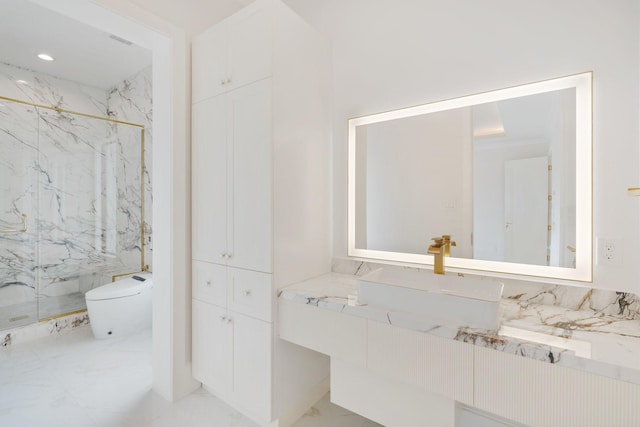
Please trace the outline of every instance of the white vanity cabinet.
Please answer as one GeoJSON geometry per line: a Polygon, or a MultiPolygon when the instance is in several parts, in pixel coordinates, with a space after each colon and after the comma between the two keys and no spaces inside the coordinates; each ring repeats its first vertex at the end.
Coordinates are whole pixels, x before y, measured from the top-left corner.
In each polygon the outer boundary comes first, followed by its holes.
{"type": "Polygon", "coordinates": [[[257,0],[249,6],[193,39],[192,49],[192,202],[193,374],[206,388],[262,426],[289,426],[328,390],[328,360],[306,349],[282,341],[273,333],[278,320],[274,319],[277,290],[295,282],[330,272],[329,212],[330,193],[330,111],[329,56],[324,42],[314,30],[279,0],[257,0]]]}
{"type": "MultiPolygon", "coordinates": [[[[348,279],[339,275],[328,275],[286,288],[279,298],[279,333],[281,338],[329,356],[331,365],[331,399],[334,403],[389,427],[411,427],[419,425],[432,425],[440,427],[517,426],[539,427],[560,426],[567,427],[640,426],[640,385],[616,379],[636,376],[621,365],[618,369],[597,359],[589,360],[563,352],[558,354],[577,367],[573,368],[531,358],[547,355],[533,352],[523,343],[497,340],[497,349],[482,346],[489,341],[478,340],[477,344],[458,341],[444,328],[413,324],[397,312],[387,312],[378,308],[351,304],[356,279],[348,279]],[[407,322],[407,327],[391,325],[390,321],[407,322]]],[[[595,351],[603,352],[603,348],[596,347],[595,351]]]]}

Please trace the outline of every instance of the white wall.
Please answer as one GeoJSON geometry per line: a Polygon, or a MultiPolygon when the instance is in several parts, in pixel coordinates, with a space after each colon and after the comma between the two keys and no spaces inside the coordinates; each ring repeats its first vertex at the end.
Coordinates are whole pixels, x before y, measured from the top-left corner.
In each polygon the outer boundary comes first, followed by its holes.
{"type": "Polygon", "coordinates": [[[425,0],[374,1],[366,0],[325,0],[320,4],[304,0],[286,0],[290,5],[332,39],[334,72],[334,257],[346,256],[347,143],[346,138],[346,122],[347,118],[592,70],[594,74],[594,235],[618,239],[624,256],[621,266],[594,266],[594,287],[636,290],[639,277],[637,265],[640,252],[640,221],[638,200],[626,196],[626,188],[640,183],[638,171],[638,95],[639,67],[638,0],[579,0],[523,2],[504,0],[459,0],[453,1],[425,0]]]}

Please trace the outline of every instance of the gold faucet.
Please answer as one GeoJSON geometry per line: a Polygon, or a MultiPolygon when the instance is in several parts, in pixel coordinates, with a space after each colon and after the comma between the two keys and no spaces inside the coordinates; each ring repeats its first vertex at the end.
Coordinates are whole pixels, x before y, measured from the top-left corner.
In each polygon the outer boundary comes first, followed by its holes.
{"type": "Polygon", "coordinates": [[[443,235],[442,237],[444,241],[445,249],[446,251],[445,256],[450,256],[450,247],[453,246],[457,246],[455,241],[451,241],[451,235],[443,235]]]}
{"type": "Polygon", "coordinates": [[[431,239],[435,242],[428,247],[428,253],[434,255],[434,274],[444,274],[444,256],[450,256],[450,246],[456,246],[455,241],[451,241],[451,235],[444,235],[440,237],[435,237],[431,239]]]}

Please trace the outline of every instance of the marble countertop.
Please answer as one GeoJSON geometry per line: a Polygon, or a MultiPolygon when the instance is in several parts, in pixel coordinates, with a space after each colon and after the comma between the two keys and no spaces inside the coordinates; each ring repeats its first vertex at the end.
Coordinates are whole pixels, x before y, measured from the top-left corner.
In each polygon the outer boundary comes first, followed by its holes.
{"type": "Polygon", "coordinates": [[[496,350],[558,365],[581,370],[630,383],[640,384],[640,320],[618,315],[607,314],[592,309],[574,310],[561,307],[503,298],[501,302],[502,322],[499,331],[486,331],[442,323],[421,315],[390,311],[377,307],[359,304],[357,300],[357,276],[347,274],[332,273],[280,289],[279,298],[360,317],[496,350]]]}

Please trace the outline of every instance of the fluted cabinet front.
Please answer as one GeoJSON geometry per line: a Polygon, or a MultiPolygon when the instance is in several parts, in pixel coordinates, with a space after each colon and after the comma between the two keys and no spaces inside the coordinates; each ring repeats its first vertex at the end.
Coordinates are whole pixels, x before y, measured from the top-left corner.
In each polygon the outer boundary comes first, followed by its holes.
{"type": "Polygon", "coordinates": [[[475,347],[475,392],[474,406],[478,408],[524,424],[533,427],[561,426],[566,427],[639,426],[640,419],[640,386],[560,366],[503,353],[490,349],[475,347]]]}

